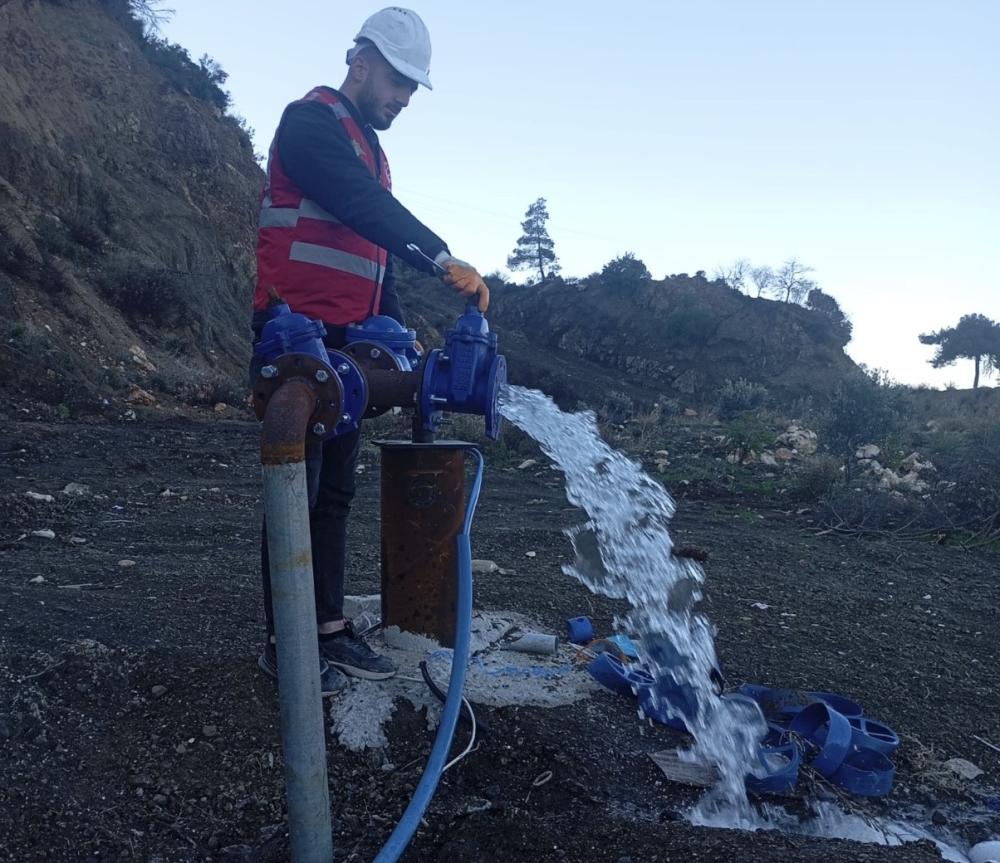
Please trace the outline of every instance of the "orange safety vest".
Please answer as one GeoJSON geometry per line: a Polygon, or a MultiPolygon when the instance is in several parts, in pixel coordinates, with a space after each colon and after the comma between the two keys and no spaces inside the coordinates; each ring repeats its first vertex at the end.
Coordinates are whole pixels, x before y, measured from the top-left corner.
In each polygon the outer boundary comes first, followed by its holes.
{"type": "MultiPolygon", "coordinates": [[[[265,186],[262,193],[257,242],[257,283],[253,301],[254,309],[266,309],[271,288],[296,312],[337,326],[358,322],[378,313],[382,285],[387,263],[387,251],[361,236],[306,196],[285,173],[278,150],[276,133],[270,149],[265,186]]],[[[325,87],[317,87],[292,105],[316,100],[328,106],[343,125],[358,156],[387,191],[392,190],[388,163],[383,153],[379,152],[380,170],[368,139],[339,95],[325,87]]]]}

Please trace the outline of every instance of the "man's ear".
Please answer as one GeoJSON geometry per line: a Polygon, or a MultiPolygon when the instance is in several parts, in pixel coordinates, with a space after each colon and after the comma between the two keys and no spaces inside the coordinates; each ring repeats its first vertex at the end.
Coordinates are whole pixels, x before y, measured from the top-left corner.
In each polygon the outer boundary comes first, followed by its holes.
{"type": "Polygon", "coordinates": [[[353,60],[349,68],[352,79],[358,83],[364,83],[371,73],[372,69],[371,60],[366,50],[361,50],[353,60]]]}

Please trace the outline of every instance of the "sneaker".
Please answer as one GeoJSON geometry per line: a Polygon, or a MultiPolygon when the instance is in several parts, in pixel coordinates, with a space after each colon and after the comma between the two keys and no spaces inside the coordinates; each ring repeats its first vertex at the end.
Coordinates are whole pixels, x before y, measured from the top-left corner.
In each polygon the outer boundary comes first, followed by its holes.
{"type": "Polygon", "coordinates": [[[332,666],[348,675],[369,680],[384,680],[396,674],[396,667],[387,657],[381,656],[371,649],[363,639],[356,634],[351,621],[347,621],[345,629],[335,634],[333,638],[324,639],[319,642],[320,656],[332,666]]]}
{"type": "MultiPolygon", "coordinates": [[[[344,674],[336,668],[331,667],[329,663],[321,657],[320,662],[320,684],[322,697],[329,697],[341,691],[349,686],[349,682],[344,674]]],[[[278,679],[278,671],[275,645],[268,642],[258,658],[258,664],[263,672],[276,680],[278,679]]]]}

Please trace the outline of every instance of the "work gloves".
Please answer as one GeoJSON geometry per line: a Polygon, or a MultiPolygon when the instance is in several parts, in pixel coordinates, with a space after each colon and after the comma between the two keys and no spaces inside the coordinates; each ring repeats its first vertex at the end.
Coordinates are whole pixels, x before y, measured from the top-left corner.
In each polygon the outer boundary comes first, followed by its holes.
{"type": "Polygon", "coordinates": [[[442,255],[435,261],[445,272],[440,276],[444,282],[452,287],[465,298],[470,299],[476,296],[479,311],[485,314],[489,305],[489,289],[478,271],[468,263],[450,256],[442,255]]]}

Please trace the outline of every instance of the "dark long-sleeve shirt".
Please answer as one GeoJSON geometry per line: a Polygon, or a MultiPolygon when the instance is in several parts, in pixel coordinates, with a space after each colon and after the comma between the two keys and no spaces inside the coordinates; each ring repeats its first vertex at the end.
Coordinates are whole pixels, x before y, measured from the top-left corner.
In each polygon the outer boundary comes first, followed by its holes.
{"type": "MultiPolygon", "coordinates": [[[[414,243],[432,259],[448,248],[443,240],[424,225],[389,192],[385,189],[355,152],[346,130],[327,105],[314,101],[294,104],[287,108],[279,129],[278,150],[285,172],[303,193],[357,233],[424,272],[433,273],[434,269],[429,263],[406,249],[407,244],[414,243]]],[[[403,313],[396,289],[390,260],[383,281],[379,312],[404,323],[403,313]]],[[[339,93],[343,102],[365,133],[376,156],[376,164],[381,165],[379,140],[373,129],[366,125],[351,101],[339,93]]]]}

